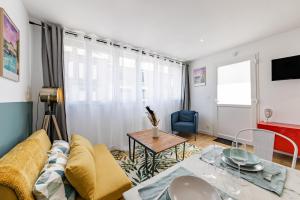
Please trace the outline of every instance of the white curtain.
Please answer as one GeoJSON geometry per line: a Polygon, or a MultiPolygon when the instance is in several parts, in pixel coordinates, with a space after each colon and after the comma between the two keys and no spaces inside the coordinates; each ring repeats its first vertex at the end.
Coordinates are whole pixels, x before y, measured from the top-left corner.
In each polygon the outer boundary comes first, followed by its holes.
{"type": "Polygon", "coordinates": [[[76,133],[83,135],[94,143],[103,143],[107,145],[111,148],[125,149],[128,145],[128,140],[126,133],[132,132],[151,127],[146,116],[144,107],[148,105],[156,112],[160,120],[159,128],[166,131],[170,131],[170,114],[180,109],[181,87],[181,79],[182,65],[175,62],[171,62],[167,60],[163,60],[120,47],[115,47],[111,45],[98,42],[94,39],[90,40],[85,39],[81,36],[74,37],[66,35],[64,43],[65,47],[65,73],[66,115],[69,134],[76,133]]]}

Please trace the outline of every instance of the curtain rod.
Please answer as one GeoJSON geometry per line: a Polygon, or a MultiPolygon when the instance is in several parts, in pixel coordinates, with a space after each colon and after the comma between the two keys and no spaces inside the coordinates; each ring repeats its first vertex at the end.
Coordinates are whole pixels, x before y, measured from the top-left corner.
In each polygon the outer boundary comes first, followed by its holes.
{"type": "MultiPolygon", "coordinates": [[[[182,64],[185,65],[185,63],[181,61],[176,60],[168,57],[153,53],[147,53],[146,51],[137,49],[138,48],[126,47],[127,46],[122,47],[121,45],[111,42],[109,42],[103,39],[96,39],[96,41],[102,43],[111,45],[117,47],[127,49],[129,49],[136,52],[140,52],[145,55],[146,54],[147,54],[152,57],[155,57],[159,59],[161,58],[162,59],[167,60],[171,62],[174,62],[178,64],[182,64]]],[[[68,30],[64,32],[67,34],[72,35],[76,37],[78,36],[78,33],[71,31],[68,30]]],[[[84,38],[89,40],[93,39],[90,36],[86,35],[84,35],[84,38]]]]}
{"type": "Polygon", "coordinates": [[[38,26],[43,27],[43,25],[41,24],[36,23],[32,21],[29,21],[29,24],[38,26]]]}
{"type": "MultiPolygon", "coordinates": [[[[158,54],[150,53],[148,53],[149,56],[159,58],[157,59],[161,58],[168,61],[178,63],[176,64],[181,64],[185,65],[186,64],[182,61],[179,61],[168,57],[162,56],[158,54]]],[[[111,42],[105,41],[107,40],[96,39],[96,41],[102,43],[111,45],[117,47],[121,48],[123,47],[121,45],[111,42]]],[[[143,50],[140,50],[136,48],[130,48],[125,46],[122,48],[126,49],[129,49],[136,52],[140,52],[145,55],[147,52],[143,50]]],[[[78,33],[72,31],[66,30],[65,33],[71,35],[75,36],[76,38],[78,35],[78,33]]],[[[41,24],[36,23],[32,21],[29,21],[29,24],[37,26],[44,28],[45,27],[41,24]]],[[[90,36],[86,35],[84,35],[84,38],[89,40],[93,39],[90,36]]]]}

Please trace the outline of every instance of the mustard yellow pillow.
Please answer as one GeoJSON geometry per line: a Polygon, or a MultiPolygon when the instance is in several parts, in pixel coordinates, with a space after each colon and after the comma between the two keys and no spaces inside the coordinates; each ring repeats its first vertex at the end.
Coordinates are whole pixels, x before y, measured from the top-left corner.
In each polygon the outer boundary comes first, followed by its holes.
{"type": "Polygon", "coordinates": [[[87,200],[94,200],[95,191],[96,185],[96,172],[94,159],[90,152],[83,146],[77,145],[73,145],[75,146],[71,146],[69,158],[66,167],[65,174],[68,180],[80,195],[83,198],[87,200]]]}
{"type": "Polygon", "coordinates": [[[76,134],[73,134],[71,137],[71,149],[73,145],[74,146],[82,146],[86,148],[91,154],[94,158],[95,157],[94,154],[94,149],[92,145],[89,140],[80,135],[76,134]]]}

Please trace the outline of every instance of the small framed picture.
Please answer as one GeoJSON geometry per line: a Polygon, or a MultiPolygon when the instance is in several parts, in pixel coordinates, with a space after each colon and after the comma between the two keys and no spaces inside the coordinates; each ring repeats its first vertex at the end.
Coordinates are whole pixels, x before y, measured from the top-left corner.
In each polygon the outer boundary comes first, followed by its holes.
{"type": "Polygon", "coordinates": [[[20,65],[20,34],[18,29],[13,22],[9,17],[2,7],[1,9],[0,7],[0,58],[1,56],[0,63],[0,76],[14,81],[19,81],[20,65]]]}
{"type": "Polygon", "coordinates": [[[197,67],[199,68],[194,68],[192,72],[193,78],[193,85],[196,86],[205,86],[206,84],[206,67],[199,67],[201,68],[197,67]]]}

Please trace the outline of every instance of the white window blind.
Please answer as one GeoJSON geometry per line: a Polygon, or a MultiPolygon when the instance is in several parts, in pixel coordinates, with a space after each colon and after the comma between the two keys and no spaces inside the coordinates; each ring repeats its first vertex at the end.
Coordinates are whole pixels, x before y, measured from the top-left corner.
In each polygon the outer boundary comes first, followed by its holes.
{"type": "Polygon", "coordinates": [[[241,105],[251,105],[251,60],[245,61],[228,65],[219,67],[217,71],[218,75],[217,82],[218,80],[217,89],[217,96],[218,104],[241,105]]]}

